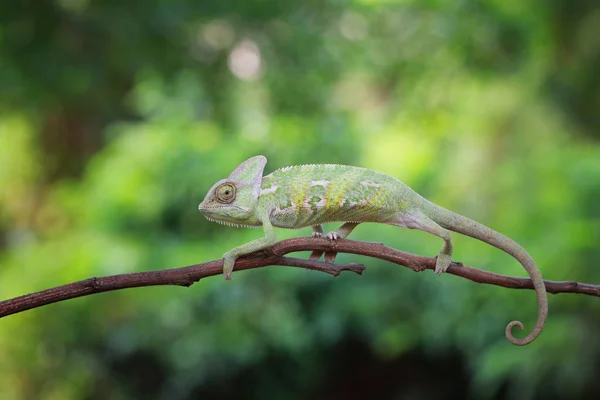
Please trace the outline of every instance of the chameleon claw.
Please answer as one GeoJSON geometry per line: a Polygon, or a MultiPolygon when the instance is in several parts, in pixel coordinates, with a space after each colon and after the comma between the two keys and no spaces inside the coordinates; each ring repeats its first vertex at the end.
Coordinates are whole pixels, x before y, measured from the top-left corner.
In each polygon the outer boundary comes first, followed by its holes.
{"type": "Polygon", "coordinates": [[[337,240],[341,238],[341,237],[337,231],[334,231],[327,233],[327,238],[330,240],[337,240]]]}

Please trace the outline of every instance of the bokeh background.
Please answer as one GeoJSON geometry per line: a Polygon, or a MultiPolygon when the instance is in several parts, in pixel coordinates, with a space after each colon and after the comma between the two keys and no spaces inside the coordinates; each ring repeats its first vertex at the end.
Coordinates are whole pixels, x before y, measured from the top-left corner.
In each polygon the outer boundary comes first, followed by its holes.
{"type": "MultiPolygon", "coordinates": [[[[0,300],[94,276],[176,267],[217,259],[228,249],[262,235],[260,230],[236,229],[209,223],[196,210],[209,187],[249,156],[264,154],[269,161],[265,172],[298,163],[342,163],[369,167],[396,176],[434,202],[487,224],[522,243],[537,261],[546,279],[600,283],[600,13],[597,0],[460,0],[288,0],[150,0],[133,2],[80,0],[31,0],[0,3],[0,300]]],[[[320,273],[276,266],[234,274],[232,282],[213,277],[188,288],[168,287],[122,290],[59,303],[0,319],[0,398],[5,399],[304,399],[347,398],[418,399],[438,398],[515,399],[597,398],[600,388],[600,300],[582,295],[551,295],[548,324],[539,339],[523,349],[510,345],[503,336],[507,321],[521,319],[530,331],[536,318],[535,293],[481,285],[455,277],[413,272],[388,263],[344,254],[338,260],[365,262],[368,270],[362,277],[346,273],[335,279],[320,273]]],[[[362,225],[352,238],[375,241],[420,254],[435,256],[442,242],[427,234],[389,226],[362,225]]],[[[492,247],[455,234],[455,259],[482,269],[524,277],[518,262],[492,247]]],[[[278,231],[279,238],[311,234],[305,231],[278,231]]]]}

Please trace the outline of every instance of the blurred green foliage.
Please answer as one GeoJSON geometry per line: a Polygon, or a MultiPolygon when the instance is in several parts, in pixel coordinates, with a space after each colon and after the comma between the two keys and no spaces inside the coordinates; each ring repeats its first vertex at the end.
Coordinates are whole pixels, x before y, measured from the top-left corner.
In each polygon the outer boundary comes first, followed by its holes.
{"type": "MultiPolygon", "coordinates": [[[[279,1],[239,0],[208,2],[185,0],[130,2],[78,0],[28,1],[0,4],[0,299],[4,299],[93,276],[175,267],[219,258],[226,250],[259,236],[261,231],[228,228],[207,222],[195,209],[209,187],[247,157],[262,153],[270,159],[266,172],[295,163],[343,163],[363,166],[396,176],[433,201],[485,223],[522,243],[538,262],[546,279],[600,282],[600,84],[600,9],[596,1],[430,0],[279,1]]],[[[600,390],[600,303],[596,298],[572,295],[551,296],[549,322],[537,342],[521,349],[507,343],[502,332],[508,320],[521,319],[530,330],[536,317],[535,293],[479,285],[454,277],[419,274],[382,262],[344,254],[339,261],[364,261],[368,268],[363,277],[344,274],[336,279],[318,273],[274,267],[236,274],[231,282],[210,278],[186,290],[174,287],[135,289],[96,295],[47,306],[0,320],[0,398],[10,399],[363,398],[593,398],[600,390]]],[[[426,234],[387,226],[363,225],[352,236],[419,253],[434,255],[442,243],[426,234]]],[[[515,260],[486,245],[455,234],[455,259],[480,268],[513,275],[525,275],[515,260]]],[[[279,238],[310,234],[280,230],[279,238]]]]}

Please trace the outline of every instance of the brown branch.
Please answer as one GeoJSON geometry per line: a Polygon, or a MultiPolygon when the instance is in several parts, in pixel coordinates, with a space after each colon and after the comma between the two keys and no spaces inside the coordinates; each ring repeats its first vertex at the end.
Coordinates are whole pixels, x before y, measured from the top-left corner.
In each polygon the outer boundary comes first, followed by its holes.
{"type": "MultiPolygon", "coordinates": [[[[371,243],[348,240],[329,241],[325,239],[295,238],[276,243],[272,248],[238,259],[235,266],[235,271],[250,269],[273,265],[297,267],[324,272],[336,277],[342,271],[350,271],[361,274],[365,267],[361,264],[335,264],[289,257],[285,257],[286,254],[299,251],[318,251],[333,250],[337,252],[363,255],[384,260],[407,267],[417,272],[427,269],[434,270],[435,258],[425,257],[404,252],[390,248],[380,243],[371,243]]],[[[145,286],[168,285],[189,286],[203,278],[222,274],[222,259],[185,267],[163,270],[123,274],[97,278],[92,278],[29,294],[0,302],[0,318],[30,309],[65,300],[108,291],[145,286]]],[[[505,276],[477,269],[453,262],[447,272],[476,282],[518,289],[534,289],[530,279],[505,276]]],[[[576,293],[600,297],[600,285],[595,285],[569,281],[545,281],[546,288],[549,293],[576,293]]]]}

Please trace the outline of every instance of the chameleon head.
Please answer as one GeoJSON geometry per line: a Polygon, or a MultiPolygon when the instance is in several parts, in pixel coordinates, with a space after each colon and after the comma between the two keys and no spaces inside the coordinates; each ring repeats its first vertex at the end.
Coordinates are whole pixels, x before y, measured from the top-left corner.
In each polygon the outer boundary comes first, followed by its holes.
{"type": "Polygon", "coordinates": [[[221,180],[214,184],[198,207],[199,211],[210,221],[232,225],[253,226],[257,226],[261,225],[254,212],[257,205],[261,187],[263,170],[266,164],[266,158],[262,156],[255,156],[245,161],[241,164],[230,174],[228,178],[221,180]]]}

